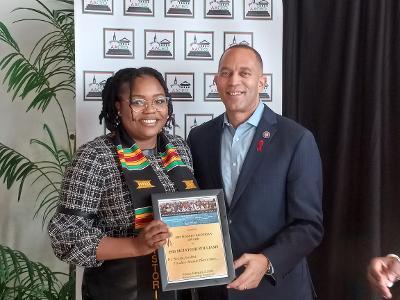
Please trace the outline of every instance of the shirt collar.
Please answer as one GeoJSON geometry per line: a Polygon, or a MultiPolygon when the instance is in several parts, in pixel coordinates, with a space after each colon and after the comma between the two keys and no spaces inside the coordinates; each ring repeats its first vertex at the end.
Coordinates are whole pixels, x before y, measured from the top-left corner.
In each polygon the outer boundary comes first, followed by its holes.
{"type": "MultiPolygon", "coordinates": [[[[264,103],[263,103],[260,101],[256,109],[253,113],[245,123],[247,123],[255,127],[257,127],[259,122],[261,119],[263,113],[264,107],[264,103]]],[[[223,116],[224,116],[223,126],[231,126],[227,117],[226,111],[223,116]]]]}

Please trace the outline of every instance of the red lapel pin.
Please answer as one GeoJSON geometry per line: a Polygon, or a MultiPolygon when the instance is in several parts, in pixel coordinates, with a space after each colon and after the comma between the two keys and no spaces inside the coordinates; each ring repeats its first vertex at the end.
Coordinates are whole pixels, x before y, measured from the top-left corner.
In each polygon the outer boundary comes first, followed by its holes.
{"type": "Polygon", "coordinates": [[[264,139],[268,139],[270,136],[270,132],[268,131],[264,131],[262,135],[263,139],[260,139],[257,144],[257,152],[262,152],[262,151],[264,144],[264,139]]]}
{"type": "Polygon", "coordinates": [[[264,140],[262,139],[260,139],[257,144],[257,152],[262,152],[263,147],[264,143],[264,140]]]}

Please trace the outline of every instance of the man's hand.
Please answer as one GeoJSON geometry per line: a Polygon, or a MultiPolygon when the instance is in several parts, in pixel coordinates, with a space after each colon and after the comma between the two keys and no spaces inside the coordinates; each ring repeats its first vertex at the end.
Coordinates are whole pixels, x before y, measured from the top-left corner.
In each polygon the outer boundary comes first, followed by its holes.
{"type": "Polygon", "coordinates": [[[397,281],[400,275],[400,262],[395,257],[387,256],[385,257],[377,257],[372,259],[368,267],[367,272],[367,277],[373,289],[381,296],[387,299],[393,298],[389,289],[395,281],[397,281]]]}
{"type": "Polygon", "coordinates": [[[135,246],[137,253],[138,254],[134,256],[141,256],[149,254],[153,252],[159,248],[167,243],[167,239],[171,236],[167,225],[159,220],[153,220],[144,227],[136,238],[133,238],[133,242],[135,246]]]}
{"type": "Polygon", "coordinates": [[[245,290],[249,289],[256,288],[259,284],[266,272],[268,267],[269,261],[263,254],[251,254],[245,253],[238,259],[234,263],[235,270],[236,269],[243,266],[245,267],[245,271],[237,278],[234,281],[227,285],[227,288],[231,288],[241,290],[245,290]]]}

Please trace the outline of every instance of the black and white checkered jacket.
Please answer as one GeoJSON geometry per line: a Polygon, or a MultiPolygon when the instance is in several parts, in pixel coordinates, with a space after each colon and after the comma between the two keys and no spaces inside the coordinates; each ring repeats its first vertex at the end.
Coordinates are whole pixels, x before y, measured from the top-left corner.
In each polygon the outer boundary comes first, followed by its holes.
{"type": "MultiPolygon", "coordinates": [[[[124,181],[122,170],[119,163],[116,149],[109,135],[96,138],[80,147],[65,173],[60,192],[59,206],[63,208],[62,212],[57,212],[49,222],[48,230],[55,255],[62,260],[69,263],[85,267],[93,267],[102,265],[102,261],[96,260],[96,250],[101,239],[106,236],[119,237],[133,236],[134,207],[128,187],[124,181]]],[[[149,154],[147,158],[167,192],[175,192],[174,186],[163,169],[161,158],[149,154]]],[[[184,163],[193,171],[190,151],[185,141],[181,137],[167,135],[168,140],[175,146],[184,163]]]]}

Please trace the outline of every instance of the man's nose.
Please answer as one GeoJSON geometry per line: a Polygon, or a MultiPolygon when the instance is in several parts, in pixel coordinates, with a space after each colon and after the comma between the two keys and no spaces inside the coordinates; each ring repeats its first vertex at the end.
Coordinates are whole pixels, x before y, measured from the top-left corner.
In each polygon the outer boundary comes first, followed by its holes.
{"type": "Polygon", "coordinates": [[[235,85],[239,83],[240,81],[240,77],[238,73],[232,73],[230,77],[229,78],[229,82],[231,85],[235,85]]]}

